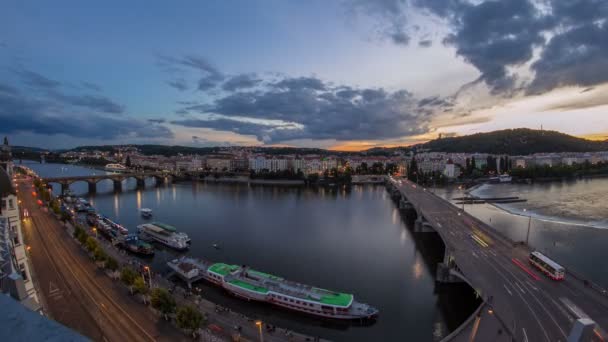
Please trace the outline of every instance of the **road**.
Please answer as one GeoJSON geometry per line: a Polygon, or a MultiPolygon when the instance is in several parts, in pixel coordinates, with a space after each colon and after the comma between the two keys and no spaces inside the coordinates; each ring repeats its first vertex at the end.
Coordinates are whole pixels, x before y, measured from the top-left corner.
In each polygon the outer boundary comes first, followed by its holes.
{"type": "Polygon", "coordinates": [[[26,242],[31,248],[29,253],[37,281],[41,290],[45,309],[52,318],[94,340],[123,341],[188,340],[185,336],[167,323],[157,317],[143,305],[137,304],[124,288],[113,282],[99,270],[83,250],[68,236],[63,227],[57,219],[38,206],[32,192],[32,186],[29,181],[21,180],[18,185],[21,210],[27,210],[29,216],[24,219],[23,226],[26,242]]]}
{"type": "MultiPolygon", "coordinates": [[[[581,281],[567,274],[564,281],[554,281],[530,266],[527,260],[530,251],[524,246],[516,246],[510,241],[496,233],[492,228],[420,186],[405,180],[398,181],[392,180],[394,184],[441,236],[446,246],[446,253],[452,255],[458,267],[470,283],[490,304],[496,317],[504,325],[501,329],[512,333],[515,340],[522,341],[566,341],[575,320],[584,317],[591,317],[599,326],[596,330],[594,338],[598,341],[608,340],[604,331],[608,328],[608,298],[587,286],[581,281]]],[[[483,320],[479,323],[483,326],[483,320]]]]}

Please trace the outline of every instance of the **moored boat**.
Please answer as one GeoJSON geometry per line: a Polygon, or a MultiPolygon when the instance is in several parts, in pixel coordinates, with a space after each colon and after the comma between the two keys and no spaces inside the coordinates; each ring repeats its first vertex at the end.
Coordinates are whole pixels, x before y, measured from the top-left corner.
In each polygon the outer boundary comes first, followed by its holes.
{"type": "Polygon", "coordinates": [[[155,241],[177,250],[187,250],[190,239],[187,234],[177,231],[175,227],[159,222],[151,222],[153,223],[148,223],[137,226],[139,235],[142,239],[147,240],[155,241]]]}
{"type": "Polygon", "coordinates": [[[357,302],[352,294],[337,292],[294,282],[286,280],[280,277],[261,272],[248,267],[221,263],[210,263],[191,258],[175,259],[167,263],[169,267],[188,282],[204,279],[222,287],[236,296],[248,300],[267,302],[288,309],[316,316],[337,319],[373,319],[377,318],[379,311],[375,308],[367,304],[357,302]]]}
{"type": "Polygon", "coordinates": [[[137,235],[133,234],[130,234],[125,236],[119,237],[118,240],[117,245],[122,248],[133,253],[148,256],[154,255],[154,251],[153,247],[149,244],[139,239],[137,235]]]}
{"type": "Polygon", "coordinates": [[[105,165],[104,169],[107,171],[112,172],[125,172],[129,169],[128,168],[120,164],[112,163],[114,164],[109,164],[105,165]]]}

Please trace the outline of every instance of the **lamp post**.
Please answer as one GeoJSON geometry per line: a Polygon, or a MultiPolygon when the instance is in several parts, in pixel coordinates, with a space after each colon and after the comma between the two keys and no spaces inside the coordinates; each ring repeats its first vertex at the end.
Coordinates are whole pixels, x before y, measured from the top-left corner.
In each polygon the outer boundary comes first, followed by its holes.
{"type": "Polygon", "coordinates": [[[98,237],[97,228],[95,227],[93,227],[92,230],[95,234],[96,240],[98,237]]]}
{"type": "MultiPolygon", "coordinates": [[[[528,221],[527,231],[526,238],[526,245],[529,246],[529,236],[531,225],[531,215],[532,214],[528,215],[529,220],[528,221]]],[[[525,208],[523,209],[524,213],[528,211],[525,208]]]]}
{"type": "Polygon", "coordinates": [[[260,342],[264,342],[264,339],[262,329],[263,322],[259,320],[258,319],[255,323],[258,328],[259,332],[260,342]]]}
{"type": "Polygon", "coordinates": [[[149,266],[144,266],[144,270],[147,271],[149,278],[149,287],[151,290],[152,286],[152,280],[150,268],[149,266]]]}

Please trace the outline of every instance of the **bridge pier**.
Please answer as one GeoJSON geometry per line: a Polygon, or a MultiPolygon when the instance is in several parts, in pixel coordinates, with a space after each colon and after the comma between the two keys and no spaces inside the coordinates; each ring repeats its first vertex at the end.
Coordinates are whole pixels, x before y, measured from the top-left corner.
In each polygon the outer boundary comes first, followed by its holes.
{"type": "Polygon", "coordinates": [[[442,283],[460,283],[464,282],[464,277],[458,268],[456,264],[453,256],[450,251],[446,248],[443,262],[438,264],[436,275],[436,281],[442,283]]]}
{"type": "Polygon", "coordinates": [[[141,178],[136,178],[137,186],[138,189],[142,189],[145,188],[145,179],[141,178]]]}
{"type": "Polygon", "coordinates": [[[95,182],[87,182],[88,184],[88,189],[89,193],[95,193],[96,191],[96,187],[97,183],[95,182]]]}
{"type": "Polygon", "coordinates": [[[122,191],[122,181],[118,180],[113,180],[113,184],[114,190],[115,192],[119,192],[122,191]]]}
{"type": "Polygon", "coordinates": [[[436,231],[430,223],[421,215],[419,215],[415,222],[414,228],[414,232],[432,233],[436,233],[436,231]]]}
{"type": "Polygon", "coordinates": [[[67,183],[60,183],[61,185],[61,194],[65,194],[69,189],[69,184],[67,183]]]}
{"type": "Polygon", "coordinates": [[[404,197],[402,197],[399,202],[399,209],[404,210],[410,210],[414,209],[414,206],[404,197]]]}

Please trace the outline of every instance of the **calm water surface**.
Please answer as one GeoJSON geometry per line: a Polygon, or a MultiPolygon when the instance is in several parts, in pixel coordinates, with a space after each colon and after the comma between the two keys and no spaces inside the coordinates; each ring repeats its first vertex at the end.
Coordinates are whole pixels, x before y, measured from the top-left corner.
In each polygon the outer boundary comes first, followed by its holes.
{"type": "MultiPolygon", "coordinates": [[[[244,185],[220,185],[200,183],[180,183],[155,187],[152,180],[144,190],[135,190],[135,180],[125,181],[123,193],[113,194],[111,181],[100,181],[97,194],[89,196],[84,181],[71,185],[73,192],[84,194],[100,212],[133,230],[143,221],[138,212],[139,207],[153,208],[154,219],[170,224],[189,234],[192,239],[191,255],[215,261],[249,265],[257,269],[297,281],[330,289],[354,293],[359,300],[380,308],[380,317],[376,324],[369,326],[332,322],[289,312],[264,304],[250,303],[230,297],[217,288],[200,283],[205,297],[240,312],[286,328],[339,341],[438,341],[470,315],[476,303],[470,289],[465,285],[436,287],[434,280],[436,265],[443,257],[443,244],[436,234],[413,234],[383,187],[353,187],[350,191],[301,188],[251,187],[244,185]],[[218,251],[212,247],[215,242],[222,247],[218,251]]],[[[84,175],[103,172],[75,166],[27,163],[42,176],[84,175]]],[[[164,269],[164,263],[179,254],[161,249],[150,262],[158,269],[164,269]]]]}

